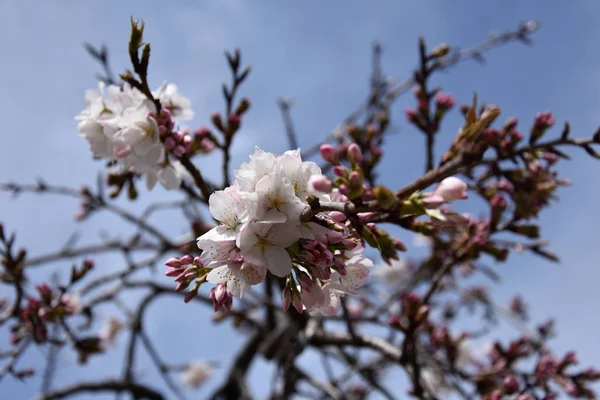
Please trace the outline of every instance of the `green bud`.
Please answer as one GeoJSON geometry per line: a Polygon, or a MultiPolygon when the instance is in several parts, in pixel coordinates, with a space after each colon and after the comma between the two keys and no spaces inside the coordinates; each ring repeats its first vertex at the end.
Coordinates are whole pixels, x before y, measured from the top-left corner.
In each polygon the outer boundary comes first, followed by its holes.
{"type": "Polygon", "coordinates": [[[374,248],[379,248],[378,240],[377,239],[374,234],[367,226],[363,226],[362,231],[362,236],[369,245],[374,248]]]}
{"type": "Polygon", "coordinates": [[[386,210],[392,209],[397,203],[395,195],[391,190],[384,186],[378,186],[372,190],[374,196],[378,203],[379,203],[380,207],[386,210]]]}

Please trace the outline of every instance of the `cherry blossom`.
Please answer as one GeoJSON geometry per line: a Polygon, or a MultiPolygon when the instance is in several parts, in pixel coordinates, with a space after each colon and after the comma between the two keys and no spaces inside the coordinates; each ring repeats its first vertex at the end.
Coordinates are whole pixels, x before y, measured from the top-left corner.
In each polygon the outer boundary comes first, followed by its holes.
{"type": "MultiPolygon", "coordinates": [[[[216,309],[231,307],[230,296],[241,298],[251,287],[264,281],[267,273],[287,280],[282,295],[282,306],[287,310],[291,304],[300,312],[304,310],[329,314],[339,312],[340,296],[356,293],[367,281],[374,262],[362,256],[363,249],[362,240],[344,214],[336,211],[319,213],[313,221],[301,221],[301,215],[309,207],[305,196],[310,195],[326,201],[347,199],[335,189],[317,190],[311,182],[326,179],[314,162],[302,161],[299,150],[288,151],[279,156],[257,148],[249,161],[236,170],[234,182],[223,190],[215,191],[209,198],[209,211],[218,224],[196,239],[202,254],[198,257],[187,256],[168,260],[166,275],[174,277],[178,284],[177,291],[189,286],[194,278],[218,285],[209,292],[216,309]]],[[[187,295],[194,296],[199,288],[193,284],[187,295]]]]}
{"type": "MultiPolygon", "coordinates": [[[[194,115],[189,108],[190,104],[189,100],[178,93],[174,85],[165,83],[154,93],[163,107],[158,117],[155,103],[140,91],[126,83],[122,86],[99,84],[98,90],[88,90],[85,95],[86,106],[75,119],[78,123],[78,134],[88,141],[93,157],[99,159],[116,160],[123,170],[138,173],[146,176],[146,187],[151,190],[158,181],[167,190],[180,188],[183,177],[182,168],[175,159],[170,160],[162,140],[173,128],[172,122],[165,123],[165,118],[188,119],[194,115]]],[[[179,151],[180,145],[171,150],[179,157],[186,151],[179,151]]]]}

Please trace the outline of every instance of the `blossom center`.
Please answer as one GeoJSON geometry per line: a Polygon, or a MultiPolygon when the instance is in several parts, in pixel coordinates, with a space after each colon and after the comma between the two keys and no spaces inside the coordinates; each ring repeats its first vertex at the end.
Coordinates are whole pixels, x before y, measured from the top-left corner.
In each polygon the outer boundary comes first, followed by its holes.
{"type": "Polygon", "coordinates": [[[270,209],[274,209],[280,211],[280,209],[283,205],[287,203],[283,197],[279,196],[272,196],[274,197],[268,196],[267,199],[269,203],[269,207],[270,209]]]}

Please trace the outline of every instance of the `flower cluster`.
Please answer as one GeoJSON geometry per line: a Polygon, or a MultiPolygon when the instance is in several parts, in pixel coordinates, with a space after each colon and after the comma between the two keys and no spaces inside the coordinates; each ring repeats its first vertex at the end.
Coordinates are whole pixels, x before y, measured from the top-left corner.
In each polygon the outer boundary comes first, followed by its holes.
{"type": "Polygon", "coordinates": [[[183,174],[183,169],[178,161],[168,160],[167,149],[178,157],[190,150],[191,138],[178,132],[173,132],[175,120],[190,120],[193,116],[189,100],[178,93],[176,85],[165,83],[151,95],[161,104],[161,111],[157,111],[157,104],[136,88],[124,83],[122,87],[117,85],[106,85],[100,82],[98,90],[88,90],[85,97],[87,105],[76,118],[78,122],[78,134],[88,140],[93,155],[95,159],[117,160],[124,170],[145,175],[148,189],[152,189],[158,180],[166,189],[179,188],[183,174]]]}
{"type": "MultiPolygon", "coordinates": [[[[327,314],[336,313],[340,306],[340,296],[353,293],[366,283],[373,262],[361,256],[364,244],[342,212],[320,212],[310,221],[302,221],[303,212],[309,208],[307,195],[326,201],[347,201],[346,197],[335,190],[326,194],[314,187],[315,177],[322,177],[320,168],[313,162],[302,161],[299,150],[288,151],[279,156],[257,148],[250,160],[235,171],[235,182],[224,190],[213,193],[209,200],[209,208],[212,215],[220,224],[198,238],[197,243],[202,252],[200,257],[193,258],[189,256],[168,260],[166,275],[174,276],[180,291],[197,278],[219,285],[211,291],[211,298],[215,304],[215,309],[231,307],[231,296],[242,297],[249,287],[263,282],[268,272],[277,277],[287,279],[282,295],[283,308],[288,309],[291,304],[300,312],[306,310],[327,314]]],[[[195,294],[199,285],[197,284],[189,291],[195,294]]]]}

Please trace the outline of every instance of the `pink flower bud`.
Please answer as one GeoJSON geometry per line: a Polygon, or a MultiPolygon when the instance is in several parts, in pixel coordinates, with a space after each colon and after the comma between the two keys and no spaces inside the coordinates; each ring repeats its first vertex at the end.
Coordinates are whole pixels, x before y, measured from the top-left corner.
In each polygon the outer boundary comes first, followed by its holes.
{"type": "Polygon", "coordinates": [[[313,191],[317,191],[325,193],[330,193],[333,187],[332,183],[326,176],[322,175],[313,175],[309,180],[309,186],[313,191]]]}
{"type": "Polygon", "coordinates": [[[358,213],[357,216],[358,216],[360,221],[363,222],[365,222],[369,220],[374,214],[373,212],[366,212],[362,213],[358,213]]]}
{"type": "Polygon", "coordinates": [[[182,156],[186,153],[186,149],[184,146],[180,145],[177,145],[173,151],[173,152],[177,157],[181,157],[182,156]]]}
{"type": "Polygon", "coordinates": [[[414,109],[410,108],[406,108],[405,111],[405,113],[407,120],[413,123],[417,122],[418,120],[418,114],[414,109]]]}
{"type": "Polygon", "coordinates": [[[518,119],[515,117],[513,116],[508,118],[504,126],[504,129],[508,131],[512,130],[513,129],[517,126],[518,122],[518,119]]]}
{"type": "Polygon", "coordinates": [[[179,132],[173,132],[171,136],[175,142],[177,142],[181,141],[182,137],[182,134],[179,132]]]}
{"type": "Polygon", "coordinates": [[[342,244],[347,248],[345,249],[351,250],[355,249],[358,245],[359,244],[355,241],[350,239],[344,239],[343,241],[342,239],[342,244]]]}
{"type": "Polygon", "coordinates": [[[338,243],[342,241],[344,239],[344,235],[342,233],[335,231],[332,230],[327,233],[327,242],[330,244],[338,243]]]}
{"type": "Polygon", "coordinates": [[[39,284],[35,286],[40,295],[44,300],[49,302],[50,300],[52,295],[52,291],[48,284],[44,283],[43,284],[39,284]]]}
{"type": "Polygon", "coordinates": [[[400,251],[406,251],[407,249],[405,245],[400,239],[393,237],[392,240],[392,242],[395,248],[396,249],[400,251]]]}
{"type": "Polygon", "coordinates": [[[184,298],[184,302],[187,303],[189,303],[197,294],[197,290],[192,290],[188,292],[187,292],[184,298]]]}
{"type": "Polygon", "coordinates": [[[165,271],[165,276],[173,277],[179,275],[181,272],[182,271],[180,267],[168,267],[165,271]]]}
{"type": "Polygon", "coordinates": [[[292,304],[298,313],[302,314],[303,312],[303,304],[301,299],[300,296],[296,295],[294,295],[292,299],[292,304]]]}
{"type": "Polygon", "coordinates": [[[165,147],[166,148],[170,150],[174,148],[176,146],[176,142],[174,138],[172,137],[168,137],[165,141],[164,143],[165,147]]]}
{"type": "Polygon", "coordinates": [[[208,136],[209,136],[210,132],[208,128],[206,127],[201,127],[194,132],[196,136],[199,136],[200,138],[204,138],[208,136]]]}
{"type": "Polygon", "coordinates": [[[541,112],[536,114],[535,123],[536,126],[540,128],[545,129],[554,125],[555,121],[555,119],[551,111],[544,111],[546,112],[541,112]]]}
{"type": "Polygon", "coordinates": [[[433,193],[440,196],[447,202],[451,202],[458,199],[465,199],[468,197],[467,190],[467,184],[458,178],[454,177],[448,177],[442,181],[433,193]]]}
{"type": "Polygon", "coordinates": [[[329,162],[332,163],[336,163],[337,159],[337,154],[335,149],[332,145],[328,144],[322,144],[320,148],[321,155],[324,160],[329,162]]]}
{"type": "Polygon", "coordinates": [[[424,207],[432,209],[440,207],[441,205],[445,203],[445,199],[442,196],[431,193],[428,193],[421,201],[421,203],[424,207]]]}
{"type": "Polygon", "coordinates": [[[350,183],[351,187],[356,188],[362,187],[362,182],[363,184],[360,174],[356,171],[352,171],[349,176],[350,183]]]}
{"type": "Polygon", "coordinates": [[[333,211],[329,213],[329,216],[333,221],[338,222],[342,222],[346,220],[347,218],[345,214],[341,212],[335,211],[333,211]]]}
{"type": "Polygon", "coordinates": [[[209,299],[213,301],[214,309],[215,312],[218,311],[223,307],[230,310],[232,305],[232,295],[228,288],[227,288],[226,284],[220,283],[215,287],[213,287],[209,293],[209,299]]]}
{"type": "Polygon", "coordinates": [[[333,169],[334,174],[341,177],[346,177],[348,174],[348,172],[346,168],[342,166],[338,165],[339,166],[335,166],[333,169]]]}
{"type": "Polygon", "coordinates": [[[282,292],[282,304],[283,310],[287,312],[291,304],[291,291],[287,288],[285,288],[282,292]]]}
{"type": "Polygon", "coordinates": [[[519,391],[520,387],[519,382],[517,379],[514,375],[509,375],[504,378],[503,383],[503,387],[505,391],[509,394],[515,393],[519,391]]]}
{"type": "Polygon", "coordinates": [[[193,261],[193,257],[190,255],[183,255],[185,256],[181,257],[181,263],[184,264],[191,264],[193,261]]]}
{"type": "Polygon", "coordinates": [[[180,267],[182,264],[181,259],[174,257],[169,259],[164,263],[169,267],[180,267]]]}
{"type": "Polygon", "coordinates": [[[363,159],[363,155],[361,150],[359,146],[355,143],[353,143],[348,146],[347,152],[351,162],[361,163],[363,159]]]}
{"type": "Polygon", "coordinates": [[[447,110],[453,107],[455,103],[455,101],[451,94],[440,92],[436,95],[435,100],[436,104],[438,108],[443,110],[447,110]]]}
{"type": "Polygon", "coordinates": [[[314,284],[312,280],[309,275],[301,271],[299,272],[298,272],[296,276],[301,287],[303,291],[310,292],[314,284]]]}
{"type": "Polygon", "coordinates": [[[233,113],[228,116],[228,123],[233,125],[237,125],[239,126],[241,122],[241,118],[240,115],[233,113]]]}

